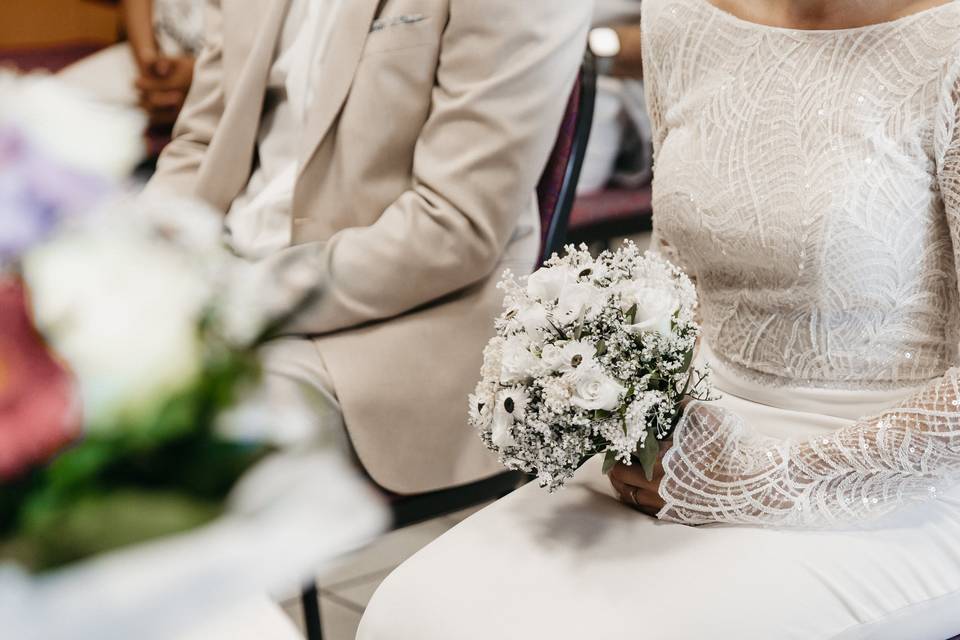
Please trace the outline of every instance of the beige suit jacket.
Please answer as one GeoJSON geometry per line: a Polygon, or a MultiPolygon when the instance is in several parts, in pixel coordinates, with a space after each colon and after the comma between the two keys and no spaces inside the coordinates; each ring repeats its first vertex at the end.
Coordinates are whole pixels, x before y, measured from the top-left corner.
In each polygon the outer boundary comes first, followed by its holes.
{"type": "MultiPolygon", "coordinates": [[[[480,357],[502,299],[494,285],[506,263],[505,250],[522,212],[533,206],[533,192],[552,147],[583,54],[593,0],[341,0],[332,39],[316,73],[316,100],[304,131],[293,208],[293,245],[278,261],[294,256],[313,261],[324,284],[323,298],[291,331],[312,337],[331,376],[354,447],[371,476],[384,487],[400,493],[414,493],[469,482],[497,472],[498,466],[466,424],[467,396],[479,377],[480,357]]],[[[250,177],[267,76],[284,18],[287,0],[209,0],[208,42],[198,60],[193,88],[148,190],[170,189],[198,196],[225,213],[250,177]]]]}

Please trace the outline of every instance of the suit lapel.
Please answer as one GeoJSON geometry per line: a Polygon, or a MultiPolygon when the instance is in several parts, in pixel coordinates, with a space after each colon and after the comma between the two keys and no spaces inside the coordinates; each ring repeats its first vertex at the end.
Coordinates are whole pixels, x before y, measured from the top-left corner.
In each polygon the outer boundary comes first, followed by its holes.
{"type": "Polygon", "coordinates": [[[304,141],[300,154],[299,172],[302,173],[328,132],[347,97],[372,23],[384,0],[339,0],[333,31],[314,78],[322,87],[308,116],[304,141]]]}
{"type": "MultiPolygon", "coordinates": [[[[236,86],[233,93],[236,99],[228,108],[233,112],[229,119],[225,116],[224,121],[229,123],[231,156],[235,161],[214,166],[211,162],[202,168],[199,184],[207,186],[202,196],[226,209],[248,179],[251,165],[247,160],[252,158],[260,123],[267,80],[290,0],[266,0],[269,6],[251,11],[249,7],[237,8],[247,10],[245,23],[249,29],[256,29],[255,34],[251,31],[252,46],[244,64],[237,76],[236,86]]],[[[258,5],[265,0],[256,0],[258,5]]]]}

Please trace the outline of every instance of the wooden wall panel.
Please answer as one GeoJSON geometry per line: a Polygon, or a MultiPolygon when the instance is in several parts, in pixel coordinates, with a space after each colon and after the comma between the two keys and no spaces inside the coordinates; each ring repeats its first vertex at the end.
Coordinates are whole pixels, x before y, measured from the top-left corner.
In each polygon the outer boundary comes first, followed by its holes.
{"type": "Polygon", "coordinates": [[[116,41],[119,27],[119,17],[117,9],[108,2],[100,2],[93,0],[0,0],[0,48],[13,48],[60,44],[81,41],[85,42],[110,43],[116,41]]]}

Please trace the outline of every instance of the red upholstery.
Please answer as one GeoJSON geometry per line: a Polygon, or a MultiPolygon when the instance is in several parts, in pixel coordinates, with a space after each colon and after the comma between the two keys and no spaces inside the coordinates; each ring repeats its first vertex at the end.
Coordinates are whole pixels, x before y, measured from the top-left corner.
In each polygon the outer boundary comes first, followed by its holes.
{"type": "Polygon", "coordinates": [[[582,88],[582,79],[578,76],[567,106],[566,112],[559,131],[557,141],[553,149],[537,189],[541,221],[541,255],[547,243],[547,237],[554,217],[557,213],[559,201],[576,139],[576,132],[581,101],[582,88]]]}
{"type": "Polygon", "coordinates": [[[0,50],[0,66],[10,65],[24,72],[44,70],[56,72],[73,63],[103,48],[103,43],[77,42],[62,45],[0,50]]]}
{"type": "Polygon", "coordinates": [[[634,222],[639,226],[648,223],[648,219],[652,215],[650,186],[638,190],[626,189],[608,189],[578,197],[571,215],[570,230],[572,234],[602,225],[609,225],[634,222]]]}

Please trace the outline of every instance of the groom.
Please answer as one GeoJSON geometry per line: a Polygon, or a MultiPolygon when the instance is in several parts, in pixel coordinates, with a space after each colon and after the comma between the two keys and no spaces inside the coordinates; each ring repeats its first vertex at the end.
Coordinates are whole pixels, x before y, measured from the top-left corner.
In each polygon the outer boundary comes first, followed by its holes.
{"type": "Polygon", "coordinates": [[[553,145],[584,49],[592,0],[209,0],[207,43],[197,62],[194,85],[148,192],[170,191],[197,196],[224,213],[225,236],[235,251],[267,270],[296,260],[311,265],[323,287],[322,298],[267,350],[268,383],[306,385],[319,392],[346,426],[356,452],[375,482],[397,493],[415,493],[470,482],[495,473],[499,468],[466,425],[466,397],[478,378],[482,351],[502,298],[495,286],[502,269],[528,270],[534,265],[539,239],[535,186],[553,145]]]}

